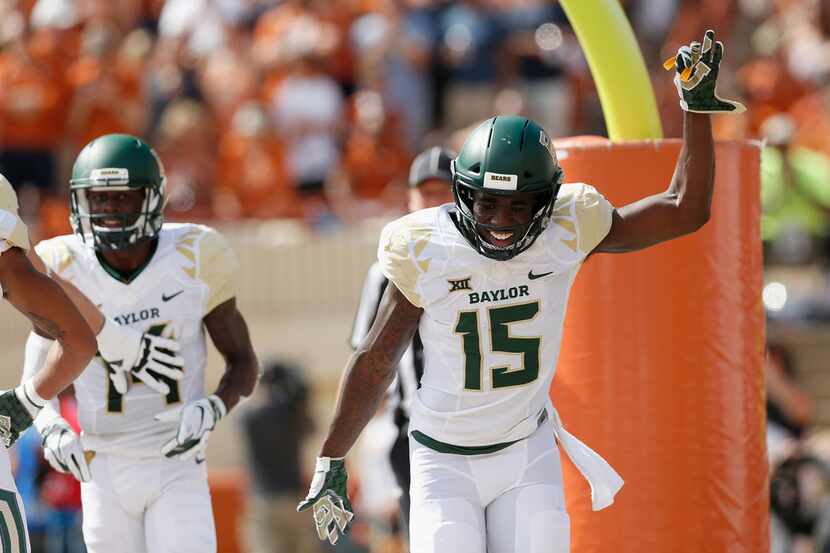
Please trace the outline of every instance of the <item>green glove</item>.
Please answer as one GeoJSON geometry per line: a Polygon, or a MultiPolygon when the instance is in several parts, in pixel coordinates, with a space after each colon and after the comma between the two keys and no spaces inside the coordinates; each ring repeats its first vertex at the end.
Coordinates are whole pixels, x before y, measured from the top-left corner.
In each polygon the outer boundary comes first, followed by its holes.
{"type": "Polygon", "coordinates": [[[45,400],[39,397],[35,391],[30,380],[13,390],[0,391],[0,439],[8,449],[32,423],[34,419],[45,404],[45,400]]]}
{"type": "Polygon", "coordinates": [[[700,42],[693,42],[689,45],[679,48],[677,55],[664,63],[664,67],[669,70],[673,67],[675,71],[674,81],[680,96],[680,105],[684,111],[699,113],[741,113],[747,109],[740,102],[722,99],[717,95],[716,88],[720,65],[724,51],[724,47],[721,41],[714,42],[714,31],[706,30],[702,46],[700,42]]]}
{"type": "Polygon", "coordinates": [[[347,483],[348,477],[343,458],[317,457],[315,471],[307,497],[296,508],[299,513],[312,507],[314,520],[318,535],[321,540],[327,540],[333,545],[337,543],[340,535],[346,533],[354,516],[351,504],[347,494],[347,483]]]}

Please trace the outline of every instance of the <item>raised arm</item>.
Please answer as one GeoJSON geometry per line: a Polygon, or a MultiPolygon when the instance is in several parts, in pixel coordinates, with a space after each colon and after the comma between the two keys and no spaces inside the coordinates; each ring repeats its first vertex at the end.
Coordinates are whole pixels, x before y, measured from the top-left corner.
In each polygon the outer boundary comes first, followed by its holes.
{"type": "Polygon", "coordinates": [[[616,253],[638,250],[694,232],[708,221],[714,184],[715,157],[710,118],[711,113],[740,113],[746,109],[738,102],[721,99],[716,90],[719,68],[724,52],[723,44],[714,40],[714,31],[708,30],[702,43],[694,42],[679,49],[676,56],[667,60],[664,67],[675,72],[674,81],[680,97],[680,105],[684,113],[683,144],[670,185],[665,192],[647,197],[618,209],[613,213],[610,231],[593,251],[616,253]]]}
{"type": "Polygon", "coordinates": [[[670,185],[666,191],[650,196],[616,209],[612,216],[612,224],[608,234],[593,251],[599,252],[620,253],[638,250],[694,232],[708,222],[714,184],[714,148],[709,114],[684,112],[684,140],[670,185]]]}

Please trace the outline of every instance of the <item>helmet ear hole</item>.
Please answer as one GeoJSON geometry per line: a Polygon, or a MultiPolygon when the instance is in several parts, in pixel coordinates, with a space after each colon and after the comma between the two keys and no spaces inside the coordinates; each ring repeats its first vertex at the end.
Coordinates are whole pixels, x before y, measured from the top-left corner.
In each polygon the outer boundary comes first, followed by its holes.
{"type": "Polygon", "coordinates": [[[533,177],[533,174],[529,171],[524,171],[523,176],[525,179],[529,179],[533,177]]]}
{"type": "Polygon", "coordinates": [[[480,174],[481,170],[481,163],[477,162],[470,167],[469,171],[476,174],[480,174]]]}

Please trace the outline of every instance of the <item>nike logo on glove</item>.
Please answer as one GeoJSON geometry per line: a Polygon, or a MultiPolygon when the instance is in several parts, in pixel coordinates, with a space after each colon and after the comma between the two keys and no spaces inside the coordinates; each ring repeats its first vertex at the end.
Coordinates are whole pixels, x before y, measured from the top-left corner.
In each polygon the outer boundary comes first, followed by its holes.
{"type": "Polygon", "coordinates": [[[531,269],[528,273],[528,278],[531,280],[542,278],[549,275],[553,274],[553,271],[539,274],[534,274],[532,270],[531,269]]]}
{"type": "Polygon", "coordinates": [[[168,296],[163,293],[162,296],[162,300],[163,302],[167,302],[173,299],[184,292],[184,290],[181,290],[178,292],[168,296]]]}

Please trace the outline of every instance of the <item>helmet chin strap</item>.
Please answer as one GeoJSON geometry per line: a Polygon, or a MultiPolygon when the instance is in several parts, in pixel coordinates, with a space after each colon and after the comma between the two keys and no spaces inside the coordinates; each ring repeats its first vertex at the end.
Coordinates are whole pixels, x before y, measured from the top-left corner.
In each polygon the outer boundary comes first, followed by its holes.
{"type": "Polygon", "coordinates": [[[90,213],[88,207],[82,212],[73,216],[73,228],[75,232],[81,234],[85,242],[89,241],[94,248],[115,251],[123,251],[141,243],[155,238],[162,225],[163,220],[157,210],[159,203],[163,208],[164,198],[160,193],[155,194],[148,188],[140,211],[135,213],[118,213],[106,215],[99,213],[90,213]],[[111,217],[121,219],[121,224],[118,228],[96,223],[98,219],[111,217]],[[134,218],[132,222],[128,222],[130,218],[134,218]]]}
{"type": "Polygon", "coordinates": [[[465,189],[456,181],[453,186],[457,217],[457,226],[469,243],[481,254],[492,259],[503,261],[511,259],[529,248],[547,226],[559,188],[558,181],[550,195],[533,214],[529,222],[522,225],[515,225],[511,227],[496,227],[492,225],[480,224],[476,221],[472,213],[472,198],[469,191],[465,189]],[[509,245],[501,248],[488,242],[483,235],[483,230],[500,232],[521,231],[521,237],[514,241],[509,245]]]}
{"type": "Polygon", "coordinates": [[[516,250],[510,258],[527,249],[522,247],[524,243],[528,238],[536,223],[540,224],[540,232],[547,226],[547,222],[544,218],[544,212],[549,204],[542,205],[533,215],[528,223],[505,227],[498,227],[474,222],[476,233],[482,248],[495,252],[504,253],[508,253],[512,250],[516,250]],[[502,247],[496,246],[488,242],[481,231],[512,232],[516,232],[516,230],[523,230],[522,235],[507,246],[502,247]]]}

